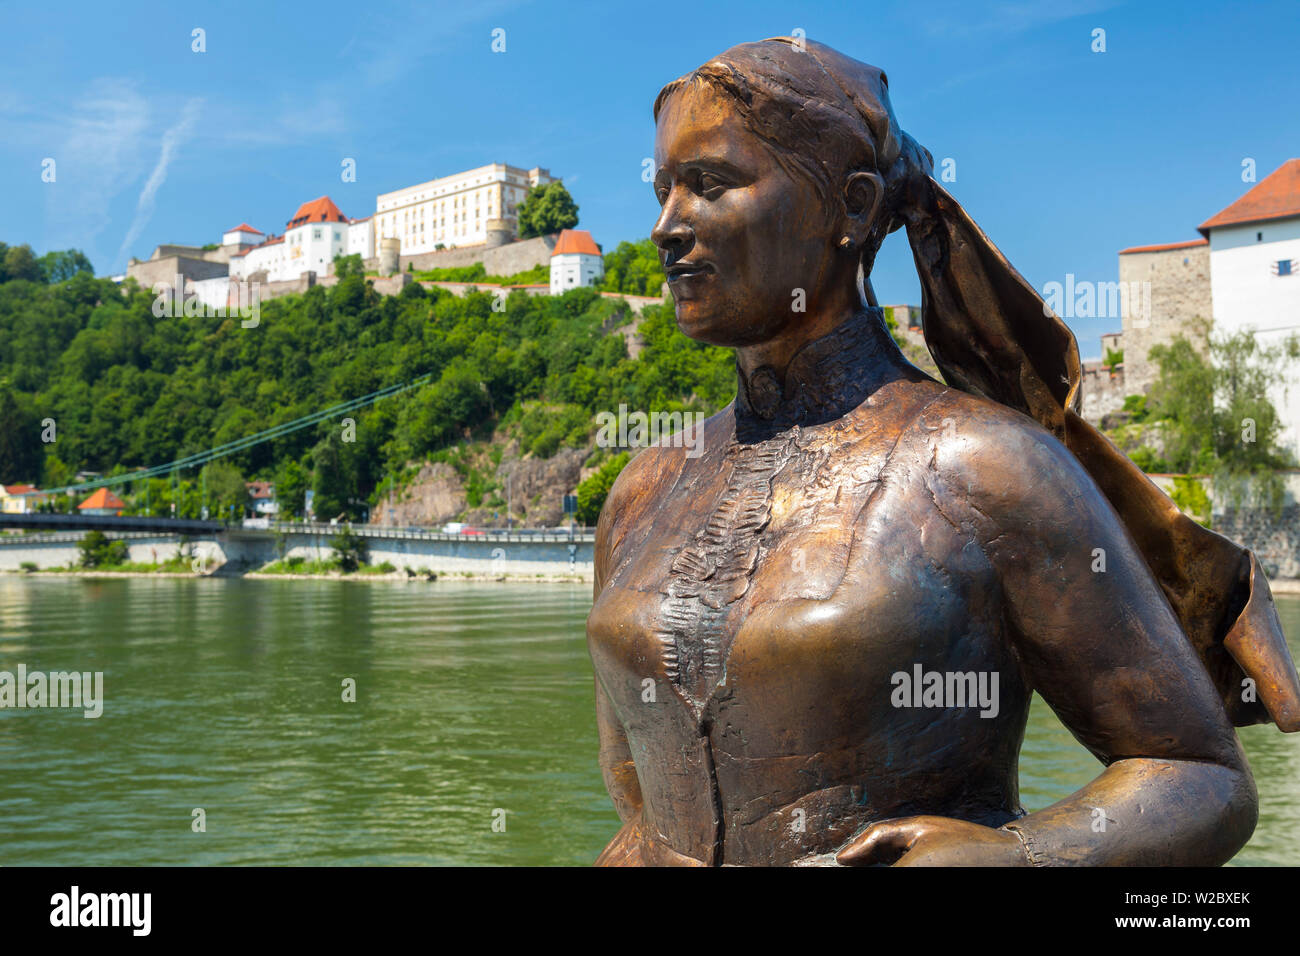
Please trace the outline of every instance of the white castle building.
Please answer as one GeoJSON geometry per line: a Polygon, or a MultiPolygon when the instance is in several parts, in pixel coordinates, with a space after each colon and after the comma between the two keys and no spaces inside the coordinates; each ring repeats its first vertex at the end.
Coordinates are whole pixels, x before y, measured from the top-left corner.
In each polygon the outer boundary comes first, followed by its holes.
{"type": "Polygon", "coordinates": [[[266,281],[292,280],[310,271],[322,276],[330,272],[335,256],[357,253],[365,260],[374,255],[374,241],[371,218],[349,220],[327,195],[301,205],[288,222],[283,235],[264,239],[257,244],[245,245],[247,237],[261,237],[260,233],[244,224],[225,234],[223,241],[235,235],[241,247],[230,255],[230,278],[242,279],[259,272],[266,272],[266,281]]]}
{"type": "Polygon", "coordinates": [[[539,167],[526,170],[501,163],[494,163],[377,196],[374,233],[378,239],[399,239],[403,256],[435,251],[440,244],[447,248],[486,243],[489,220],[513,220],[516,208],[530,188],[556,181],[547,170],[539,167]]]}

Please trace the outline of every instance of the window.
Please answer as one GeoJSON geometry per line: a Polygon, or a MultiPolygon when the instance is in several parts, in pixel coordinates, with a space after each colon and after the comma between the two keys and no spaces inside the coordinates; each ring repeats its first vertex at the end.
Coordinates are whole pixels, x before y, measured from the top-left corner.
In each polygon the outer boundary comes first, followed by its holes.
{"type": "Polygon", "coordinates": [[[1257,232],[1257,242],[1262,240],[1262,232],[1257,232]]]}
{"type": "Polygon", "coordinates": [[[312,240],[319,240],[321,237],[321,230],[318,228],[314,228],[312,231],[312,240]]]}
{"type": "Polygon", "coordinates": [[[1292,260],[1279,260],[1276,264],[1275,274],[1279,276],[1287,276],[1292,274],[1292,260]]]}

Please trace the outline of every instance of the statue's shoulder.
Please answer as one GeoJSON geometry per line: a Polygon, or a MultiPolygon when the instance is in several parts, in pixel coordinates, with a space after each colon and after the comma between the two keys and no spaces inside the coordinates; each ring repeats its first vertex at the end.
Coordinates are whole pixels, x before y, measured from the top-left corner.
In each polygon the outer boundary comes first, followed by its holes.
{"type": "Polygon", "coordinates": [[[924,465],[934,481],[949,490],[953,498],[985,515],[997,518],[1016,516],[1037,500],[1098,494],[1092,480],[1076,457],[1046,428],[1028,415],[989,399],[935,383],[931,395],[908,428],[913,456],[924,465]]]}
{"type": "Polygon", "coordinates": [[[606,506],[616,517],[656,502],[660,493],[672,487],[684,469],[700,459],[705,451],[720,442],[724,442],[734,427],[733,404],[700,422],[691,419],[681,431],[660,436],[654,443],[635,451],[616,479],[608,494],[606,506]]]}

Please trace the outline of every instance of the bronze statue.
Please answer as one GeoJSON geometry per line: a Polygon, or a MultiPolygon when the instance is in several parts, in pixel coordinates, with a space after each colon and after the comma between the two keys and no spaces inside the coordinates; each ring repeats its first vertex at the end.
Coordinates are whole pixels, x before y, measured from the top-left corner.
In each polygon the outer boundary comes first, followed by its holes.
{"type": "Polygon", "coordinates": [[[605,781],[624,825],[596,862],[614,865],[902,865],[1223,864],[1249,839],[1258,813],[1255,787],[1233,726],[1272,719],[1284,731],[1300,730],[1300,684],[1255,556],[1184,517],[1111,443],[1078,417],[1080,367],[1074,337],[932,176],[932,158],[897,125],[882,72],[814,42],[781,38],[737,46],[663,89],[656,100],[655,189],[663,209],[653,229],[685,335],[736,350],[738,398],[703,425],[701,454],[663,442],[636,455],[613,487],[598,522],[594,605],[588,621],[605,781]],[[1025,815],[1018,798],[1018,755],[1034,690],[1106,768],[1090,785],[1051,807],[1025,815]],[[947,386],[910,365],[893,343],[870,287],[870,267],[884,237],[905,225],[922,283],[924,335],[947,386]]]}

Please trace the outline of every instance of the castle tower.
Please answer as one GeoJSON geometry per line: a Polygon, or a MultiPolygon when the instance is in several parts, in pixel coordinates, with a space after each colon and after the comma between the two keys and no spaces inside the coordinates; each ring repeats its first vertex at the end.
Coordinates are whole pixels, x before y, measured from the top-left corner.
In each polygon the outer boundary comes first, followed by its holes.
{"type": "Polygon", "coordinates": [[[379,275],[384,276],[391,276],[399,271],[400,263],[400,257],[401,241],[396,238],[385,238],[380,240],[379,247],[379,275]]]}
{"type": "Polygon", "coordinates": [[[486,220],[486,230],[485,245],[490,248],[506,245],[513,241],[516,233],[516,220],[512,217],[503,217],[486,220]]]}

